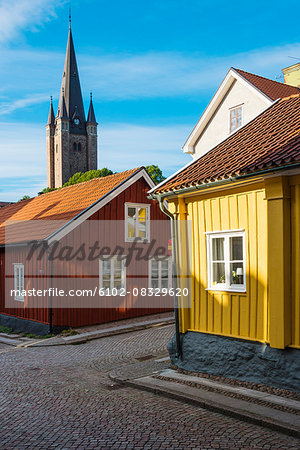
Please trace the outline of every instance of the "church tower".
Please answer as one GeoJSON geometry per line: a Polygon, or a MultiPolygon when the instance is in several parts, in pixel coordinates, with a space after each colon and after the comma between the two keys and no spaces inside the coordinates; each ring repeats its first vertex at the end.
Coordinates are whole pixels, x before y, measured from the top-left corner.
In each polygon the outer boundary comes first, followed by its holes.
{"type": "Polygon", "coordinates": [[[53,104],[51,99],[48,121],[46,126],[47,138],[47,179],[49,188],[56,188],[60,187],[65,183],[77,172],[84,172],[97,169],[97,125],[91,94],[88,116],[86,121],[74,46],[70,20],[69,27],[69,33],[63,74],[57,116],[54,116],[53,104]]]}

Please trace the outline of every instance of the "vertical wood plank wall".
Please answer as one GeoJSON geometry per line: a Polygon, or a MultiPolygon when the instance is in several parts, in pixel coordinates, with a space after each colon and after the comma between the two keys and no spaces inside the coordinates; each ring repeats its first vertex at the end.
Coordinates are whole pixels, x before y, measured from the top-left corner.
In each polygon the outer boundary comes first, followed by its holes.
{"type": "Polygon", "coordinates": [[[260,189],[237,193],[232,192],[218,197],[211,198],[207,196],[187,198],[187,220],[192,222],[192,249],[190,274],[193,278],[192,306],[189,316],[189,323],[187,329],[266,342],[268,342],[267,270],[267,208],[264,189],[260,189]],[[207,271],[206,232],[245,229],[246,263],[246,293],[210,291],[206,290],[207,286],[207,271]]]}
{"type": "Polygon", "coordinates": [[[292,345],[300,348],[300,181],[298,177],[296,180],[296,184],[291,186],[291,237],[292,241],[291,246],[292,251],[291,272],[292,281],[291,298],[292,303],[291,314],[292,345]]]}

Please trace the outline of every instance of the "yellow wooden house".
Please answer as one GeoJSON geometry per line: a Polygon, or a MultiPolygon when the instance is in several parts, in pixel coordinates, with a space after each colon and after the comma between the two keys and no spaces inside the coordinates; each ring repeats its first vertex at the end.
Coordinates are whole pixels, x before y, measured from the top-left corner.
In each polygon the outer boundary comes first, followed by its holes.
{"type": "Polygon", "coordinates": [[[178,288],[189,290],[189,295],[178,297],[178,336],[168,345],[173,363],[188,370],[195,370],[287,387],[300,390],[300,94],[278,100],[255,118],[203,155],[150,191],[150,195],[158,200],[162,208],[172,219],[175,239],[173,256],[176,260],[178,288]],[[165,210],[164,203],[167,199],[170,211],[165,210]]]}

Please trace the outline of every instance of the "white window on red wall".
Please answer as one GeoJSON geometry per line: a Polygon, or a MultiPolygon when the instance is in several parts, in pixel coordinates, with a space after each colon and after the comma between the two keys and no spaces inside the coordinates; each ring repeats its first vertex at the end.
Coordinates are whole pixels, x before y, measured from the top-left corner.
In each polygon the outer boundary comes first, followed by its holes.
{"type": "Polygon", "coordinates": [[[14,298],[15,300],[24,302],[24,265],[20,263],[15,263],[14,266],[14,298]]]}
{"type": "Polygon", "coordinates": [[[112,289],[116,289],[116,291],[120,291],[122,289],[126,289],[126,267],[125,263],[126,261],[125,257],[106,257],[99,260],[99,285],[101,289],[108,289],[110,292],[112,289]]]}
{"type": "Polygon", "coordinates": [[[229,112],[230,116],[230,133],[231,133],[236,130],[242,126],[242,108],[241,106],[230,110],[229,112]]]}
{"type": "Polygon", "coordinates": [[[166,289],[168,290],[172,288],[172,257],[166,257],[164,258],[151,258],[149,261],[149,287],[155,289],[166,289]]]}
{"type": "Polygon", "coordinates": [[[138,238],[142,242],[150,242],[150,205],[143,204],[125,203],[125,242],[131,242],[138,238]]]}
{"type": "Polygon", "coordinates": [[[212,289],[224,291],[246,291],[246,280],[245,245],[245,231],[237,231],[233,232],[229,231],[227,232],[207,233],[207,251],[208,273],[208,289],[212,289]]]}

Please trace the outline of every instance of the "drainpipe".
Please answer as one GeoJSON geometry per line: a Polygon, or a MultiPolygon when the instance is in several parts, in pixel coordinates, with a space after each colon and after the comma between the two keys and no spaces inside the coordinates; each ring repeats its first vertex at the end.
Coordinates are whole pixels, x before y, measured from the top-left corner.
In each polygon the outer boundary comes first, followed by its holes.
{"type": "Polygon", "coordinates": [[[51,259],[49,258],[51,253],[51,251],[49,247],[46,253],[47,253],[47,258],[49,263],[50,269],[50,275],[49,294],[49,306],[48,304],[49,312],[48,318],[49,322],[49,334],[53,334],[53,296],[50,294],[53,293],[53,258],[51,259]]]}
{"type": "Polygon", "coordinates": [[[174,284],[174,307],[175,329],[176,351],[176,358],[182,357],[182,351],[180,337],[179,321],[178,298],[176,295],[177,285],[177,256],[175,239],[176,235],[175,230],[175,219],[173,214],[166,209],[161,196],[157,195],[156,199],[158,200],[161,211],[170,218],[171,222],[171,231],[172,253],[172,269],[174,284]]]}

